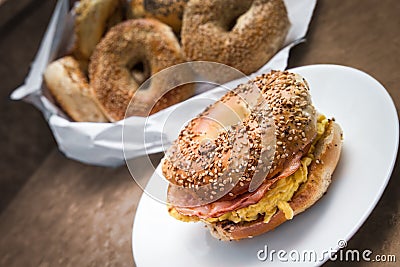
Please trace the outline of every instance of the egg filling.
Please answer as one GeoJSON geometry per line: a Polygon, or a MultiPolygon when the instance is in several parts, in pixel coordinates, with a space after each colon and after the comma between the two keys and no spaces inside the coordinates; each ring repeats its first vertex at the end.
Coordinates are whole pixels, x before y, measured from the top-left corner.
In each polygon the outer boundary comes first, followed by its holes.
{"type": "MultiPolygon", "coordinates": [[[[314,159],[313,153],[315,149],[315,144],[317,143],[324,133],[328,124],[328,119],[323,115],[319,115],[317,123],[317,136],[311,146],[309,151],[301,160],[301,165],[297,171],[291,175],[276,182],[273,188],[268,191],[260,201],[249,206],[228,212],[218,217],[204,219],[203,221],[210,223],[227,220],[231,221],[235,223],[252,221],[257,220],[260,216],[264,216],[264,222],[268,223],[272,217],[278,210],[282,211],[288,220],[293,218],[293,211],[289,204],[290,201],[295,193],[303,183],[307,180],[308,174],[308,167],[314,159]]],[[[201,220],[196,216],[188,216],[181,214],[171,206],[169,209],[169,214],[176,219],[186,222],[195,222],[201,220]]]]}

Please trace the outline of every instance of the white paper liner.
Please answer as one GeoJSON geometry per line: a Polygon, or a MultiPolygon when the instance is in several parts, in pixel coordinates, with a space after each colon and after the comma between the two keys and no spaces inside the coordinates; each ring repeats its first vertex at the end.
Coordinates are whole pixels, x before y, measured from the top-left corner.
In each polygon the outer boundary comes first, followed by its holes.
{"type": "MultiPolygon", "coordinates": [[[[65,118],[62,111],[45,96],[43,90],[43,80],[42,75],[48,63],[54,59],[58,50],[68,15],[69,5],[68,0],[59,0],[56,7],[41,45],[24,84],[15,90],[11,95],[12,100],[23,100],[33,104],[42,111],[53,133],[59,148],[67,157],[89,164],[104,166],[117,166],[125,163],[124,150],[128,158],[164,151],[163,143],[167,145],[176,138],[176,130],[171,132],[163,128],[164,124],[170,113],[181,105],[190,106],[190,110],[184,113],[186,118],[189,114],[193,117],[207,106],[195,103],[199,96],[209,98],[217,99],[226,91],[216,88],[154,114],[147,118],[139,117],[132,117],[118,122],[108,123],[72,122],[65,118]],[[128,127],[142,130],[134,131],[135,135],[125,139],[123,144],[122,139],[123,127],[126,120],[128,127]],[[143,128],[146,132],[146,138],[144,138],[143,128]],[[163,137],[161,143],[159,136],[163,137]]],[[[284,0],[287,8],[291,27],[287,36],[284,47],[266,64],[250,77],[270,71],[271,69],[282,70],[286,68],[290,49],[304,38],[317,0],[284,0]]],[[[238,82],[232,82],[230,89],[238,82]]],[[[178,122],[183,118],[175,117],[178,122]]]]}

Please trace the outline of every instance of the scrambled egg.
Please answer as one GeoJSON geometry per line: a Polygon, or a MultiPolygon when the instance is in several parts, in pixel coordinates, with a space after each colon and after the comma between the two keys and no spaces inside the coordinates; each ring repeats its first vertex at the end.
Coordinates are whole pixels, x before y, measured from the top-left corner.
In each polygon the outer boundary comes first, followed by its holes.
{"type": "MultiPolygon", "coordinates": [[[[307,180],[308,172],[308,167],[314,158],[313,152],[314,152],[316,143],[321,137],[325,131],[328,121],[324,115],[319,115],[317,123],[317,136],[312,145],[307,155],[302,158],[300,168],[293,174],[277,182],[274,188],[270,189],[260,201],[252,205],[226,213],[216,218],[208,218],[204,220],[210,223],[225,220],[229,220],[235,223],[238,223],[242,221],[252,221],[258,219],[259,215],[264,216],[264,222],[267,223],[277,211],[278,209],[282,211],[288,220],[293,218],[293,211],[288,202],[289,202],[302,183],[303,183],[307,180]]],[[[200,220],[197,216],[186,216],[179,213],[173,208],[169,208],[169,212],[172,217],[185,222],[195,222],[200,220]]]]}

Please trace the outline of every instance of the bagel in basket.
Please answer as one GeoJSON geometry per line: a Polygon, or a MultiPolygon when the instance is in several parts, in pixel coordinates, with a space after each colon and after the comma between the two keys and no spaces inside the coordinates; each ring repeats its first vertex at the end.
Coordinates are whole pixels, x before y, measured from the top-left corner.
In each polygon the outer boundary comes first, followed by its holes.
{"type": "Polygon", "coordinates": [[[236,240],[253,237],[269,231],[310,207],[326,192],[339,159],[342,142],[342,130],[335,121],[317,113],[312,103],[307,82],[300,75],[288,72],[272,71],[235,88],[193,120],[183,129],[178,138],[167,152],[162,164],[162,170],[165,177],[170,182],[167,195],[168,209],[171,216],[186,222],[202,221],[208,226],[213,236],[223,240],[236,240]]]}
{"type": "Polygon", "coordinates": [[[290,25],[285,5],[282,0],[191,0],[185,8],[181,34],[182,46],[186,57],[190,60],[210,61],[224,64],[235,68],[246,74],[251,74],[260,68],[282,47],[289,29],[290,25]]]}
{"type": "Polygon", "coordinates": [[[95,98],[86,76],[79,61],[70,56],[66,56],[55,61],[49,64],[45,70],[44,75],[44,80],[46,85],[50,92],[57,102],[63,109],[74,121],[81,122],[109,122],[101,110],[95,98]]]}
{"type": "Polygon", "coordinates": [[[186,62],[178,42],[170,27],[154,19],[145,18],[125,21],[111,28],[107,34],[96,47],[89,65],[89,72],[90,82],[96,97],[104,113],[110,121],[120,120],[127,116],[147,116],[160,110],[189,98],[194,92],[194,87],[190,84],[179,86],[171,90],[168,85],[168,81],[157,83],[153,77],[146,88],[140,87],[148,78],[152,77],[157,73],[169,67],[186,62]],[[129,105],[132,99],[136,100],[134,105],[129,105]]]}
{"type": "Polygon", "coordinates": [[[173,29],[175,33],[179,33],[181,30],[183,13],[186,5],[189,0],[132,0],[130,4],[131,8],[131,14],[132,18],[141,18],[145,17],[157,19],[164,23],[168,25],[173,29]]]}
{"type": "Polygon", "coordinates": [[[107,31],[111,27],[122,21],[124,4],[123,0],[80,0],[75,10],[74,39],[75,37],[73,50],[74,56],[82,60],[89,60],[92,53],[98,43],[107,31]]]}

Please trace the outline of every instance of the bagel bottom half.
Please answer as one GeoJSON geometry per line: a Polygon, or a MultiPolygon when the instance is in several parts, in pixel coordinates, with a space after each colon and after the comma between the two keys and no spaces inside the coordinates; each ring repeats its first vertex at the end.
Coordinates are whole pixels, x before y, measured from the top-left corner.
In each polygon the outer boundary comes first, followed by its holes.
{"type": "MultiPolygon", "coordinates": [[[[325,132],[315,145],[315,149],[313,153],[314,159],[308,167],[308,174],[307,179],[299,188],[288,203],[293,211],[293,215],[297,215],[313,205],[317,201],[325,194],[331,181],[331,177],[339,160],[342,142],[342,130],[338,124],[330,120],[326,127],[325,132]]],[[[262,217],[254,221],[235,223],[227,220],[210,223],[206,223],[212,235],[217,238],[224,241],[233,240],[238,240],[259,235],[274,229],[287,220],[284,213],[279,209],[271,218],[268,223],[265,224],[262,217]]]]}

